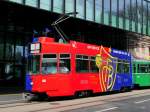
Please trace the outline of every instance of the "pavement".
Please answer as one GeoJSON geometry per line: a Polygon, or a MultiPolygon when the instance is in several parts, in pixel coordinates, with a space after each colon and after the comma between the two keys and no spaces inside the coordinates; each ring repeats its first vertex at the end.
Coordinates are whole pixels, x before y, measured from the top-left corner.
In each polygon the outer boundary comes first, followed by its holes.
{"type": "Polygon", "coordinates": [[[23,100],[22,95],[22,94],[24,91],[23,87],[19,87],[13,86],[11,87],[0,87],[0,105],[11,103],[20,102],[23,100]]]}
{"type": "Polygon", "coordinates": [[[22,87],[13,86],[11,87],[12,86],[7,87],[3,86],[5,87],[0,87],[0,95],[5,94],[13,94],[20,93],[24,92],[24,88],[22,87]]]}
{"type": "Polygon", "coordinates": [[[102,95],[91,97],[75,99],[60,100],[56,101],[52,101],[36,102],[38,101],[30,102],[21,102],[22,98],[21,100],[21,94],[16,94],[0,95],[0,112],[11,112],[9,111],[18,112],[150,112],[150,89],[146,89],[142,90],[134,90],[130,92],[118,93],[116,94],[102,95]],[[20,101],[20,102],[16,102],[15,100],[20,101]],[[14,99],[14,103],[13,101],[14,99]]]}

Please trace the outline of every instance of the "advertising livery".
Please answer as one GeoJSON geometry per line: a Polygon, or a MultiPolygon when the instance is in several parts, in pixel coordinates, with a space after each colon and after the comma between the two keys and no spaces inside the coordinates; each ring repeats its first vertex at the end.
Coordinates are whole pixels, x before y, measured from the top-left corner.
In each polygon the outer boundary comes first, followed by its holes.
{"type": "Polygon", "coordinates": [[[40,37],[30,44],[30,52],[28,58],[28,71],[26,75],[26,90],[28,91],[28,95],[32,93],[32,94],[36,95],[45,94],[50,97],[61,96],[69,96],[73,95],[80,96],[87,96],[93,93],[97,93],[110,91],[114,91],[118,90],[118,91],[126,89],[131,89],[132,85],[132,78],[131,59],[131,55],[127,52],[118,50],[111,48],[83,43],[78,42],[74,41],[70,41],[70,43],[62,43],[54,42],[54,38],[40,37]]]}

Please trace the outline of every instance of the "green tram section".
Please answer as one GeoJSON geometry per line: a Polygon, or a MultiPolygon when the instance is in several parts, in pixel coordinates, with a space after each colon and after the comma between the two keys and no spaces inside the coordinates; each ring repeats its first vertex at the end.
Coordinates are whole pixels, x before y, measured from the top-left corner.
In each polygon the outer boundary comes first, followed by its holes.
{"type": "Polygon", "coordinates": [[[136,86],[140,87],[144,86],[142,87],[146,86],[150,86],[150,61],[146,60],[134,60],[132,64],[133,66],[133,70],[132,68],[133,72],[132,70],[133,74],[133,82],[135,85],[136,86]]]}
{"type": "Polygon", "coordinates": [[[150,2],[147,0],[8,0],[8,1],[14,2],[25,5],[41,9],[57,13],[62,14],[70,12],[78,12],[78,14],[72,16],[74,17],[93,22],[106,25],[125,30],[132,32],[134,32],[145,35],[150,36],[150,2]]]}

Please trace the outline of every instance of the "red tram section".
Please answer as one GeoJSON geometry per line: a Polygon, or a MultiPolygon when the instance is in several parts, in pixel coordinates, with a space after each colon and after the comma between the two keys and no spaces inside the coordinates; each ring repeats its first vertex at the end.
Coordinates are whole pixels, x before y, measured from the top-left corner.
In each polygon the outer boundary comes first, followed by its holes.
{"type": "Polygon", "coordinates": [[[128,52],[117,50],[111,48],[100,46],[83,43],[74,41],[70,41],[70,43],[61,43],[55,42],[53,38],[43,37],[37,38],[37,40],[30,44],[30,51],[28,61],[28,72],[26,75],[26,90],[31,93],[37,94],[44,93],[50,97],[61,96],[67,96],[74,95],[83,96],[88,95],[92,93],[105,92],[109,91],[120,90],[124,88],[132,88],[132,83],[131,56],[128,52]],[[120,73],[120,69],[123,69],[124,71],[120,73]]]}

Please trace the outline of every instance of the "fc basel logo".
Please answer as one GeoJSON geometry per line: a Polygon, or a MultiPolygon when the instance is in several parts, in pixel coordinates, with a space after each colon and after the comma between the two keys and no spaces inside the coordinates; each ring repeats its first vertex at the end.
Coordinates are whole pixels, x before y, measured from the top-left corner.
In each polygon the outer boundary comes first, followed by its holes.
{"type": "Polygon", "coordinates": [[[105,48],[102,46],[100,48],[100,52],[101,53],[97,54],[96,59],[96,65],[99,69],[99,79],[100,87],[102,91],[103,92],[107,91],[111,91],[113,89],[116,78],[117,64],[117,58],[114,57],[110,55],[111,51],[111,49],[105,48]]]}

